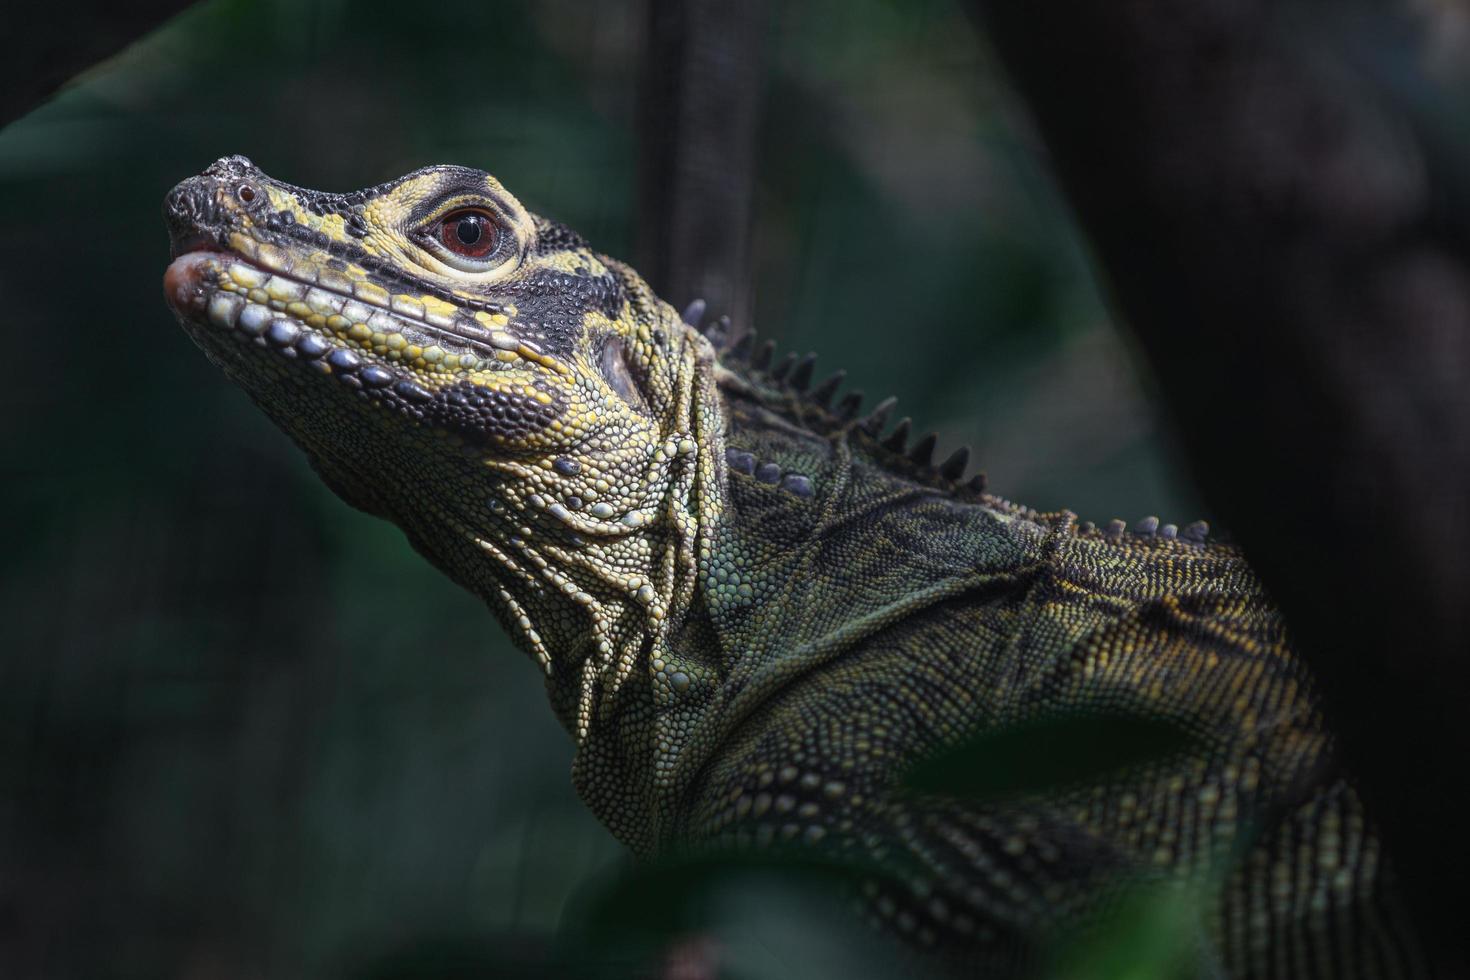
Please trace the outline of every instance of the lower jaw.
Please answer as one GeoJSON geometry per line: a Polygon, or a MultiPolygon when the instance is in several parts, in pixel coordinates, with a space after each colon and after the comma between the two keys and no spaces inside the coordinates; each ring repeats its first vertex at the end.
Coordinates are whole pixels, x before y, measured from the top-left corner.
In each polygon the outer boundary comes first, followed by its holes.
{"type": "Polygon", "coordinates": [[[171,306],[206,349],[232,343],[271,352],[284,361],[295,361],[321,375],[334,377],[349,389],[389,389],[408,401],[427,401],[432,393],[412,378],[406,369],[396,369],[358,351],[328,330],[314,328],[300,319],[225,289],[218,283],[226,276],[225,267],[236,257],[220,252],[201,251],[184,254],[171,263],[164,277],[165,296],[171,306]]]}
{"type": "Polygon", "coordinates": [[[329,342],[390,366],[399,364],[425,374],[463,376],[469,373],[507,370],[533,363],[565,373],[564,369],[531,345],[505,330],[476,326],[483,335],[473,340],[455,335],[448,325],[435,326],[402,316],[396,311],[278,272],[232,252],[207,249],[179,255],[165,274],[165,294],[176,309],[216,315],[248,330],[266,329],[260,325],[283,319],[318,333],[329,342]],[[244,301],[246,305],[232,311],[223,307],[212,311],[202,302],[211,288],[244,301]]]}

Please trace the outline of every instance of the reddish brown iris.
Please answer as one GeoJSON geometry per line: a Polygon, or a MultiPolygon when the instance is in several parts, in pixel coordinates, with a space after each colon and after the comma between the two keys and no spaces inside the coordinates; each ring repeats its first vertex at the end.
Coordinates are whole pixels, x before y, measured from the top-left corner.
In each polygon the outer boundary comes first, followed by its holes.
{"type": "Polygon", "coordinates": [[[441,220],[439,234],[441,241],[450,251],[468,258],[483,258],[494,250],[497,238],[496,228],[490,216],[482,211],[466,209],[452,212],[441,220]]]}

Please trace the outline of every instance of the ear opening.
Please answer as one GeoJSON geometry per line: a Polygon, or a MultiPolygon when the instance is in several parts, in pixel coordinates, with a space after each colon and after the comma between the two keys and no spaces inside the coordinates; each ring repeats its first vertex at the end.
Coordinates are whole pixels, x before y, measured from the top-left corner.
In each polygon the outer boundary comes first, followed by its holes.
{"type": "Polygon", "coordinates": [[[623,338],[613,335],[604,343],[598,363],[600,372],[611,388],[636,412],[646,415],[650,414],[649,407],[637,379],[640,373],[636,364],[631,362],[623,338]]]}

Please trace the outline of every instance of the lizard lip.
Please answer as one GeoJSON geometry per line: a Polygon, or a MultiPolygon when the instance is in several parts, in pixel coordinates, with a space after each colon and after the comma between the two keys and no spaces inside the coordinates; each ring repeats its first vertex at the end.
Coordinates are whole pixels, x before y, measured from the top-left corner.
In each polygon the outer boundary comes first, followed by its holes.
{"type": "Polygon", "coordinates": [[[427,370],[506,370],[520,362],[564,374],[569,370],[535,345],[503,329],[444,318],[431,322],[434,316],[416,301],[405,308],[397,296],[388,304],[302,277],[263,255],[258,259],[219,247],[211,238],[177,238],[178,249],[194,243],[202,247],[177,255],[163,275],[166,301],[183,317],[216,320],[220,326],[252,325],[270,320],[292,320],[300,330],[318,333],[335,345],[363,348],[361,354],[397,360],[396,353],[366,349],[366,337],[397,335],[423,353],[427,370]],[[343,331],[354,324],[367,329],[359,335],[343,331]]]}
{"type": "Polygon", "coordinates": [[[198,250],[182,253],[168,265],[163,281],[166,299],[184,322],[201,325],[209,334],[214,326],[238,342],[276,352],[278,356],[305,364],[355,390],[369,389],[411,404],[428,402],[433,394],[399,365],[390,365],[364,351],[356,353],[332,333],[312,327],[299,318],[225,289],[220,282],[243,268],[265,283],[271,274],[231,253],[212,250],[198,250]]]}
{"type": "Polygon", "coordinates": [[[212,261],[222,257],[222,253],[201,249],[177,252],[165,272],[163,282],[166,300],[179,313],[190,314],[202,311],[207,290],[205,267],[212,261]]]}
{"type": "Polygon", "coordinates": [[[506,331],[494,330],[472,341],[377,304],[371,304],[266,268],[236,253],[211,247],[183,253],[172,261],[162,277],[166,300],[199,341],[209,348],[220,342],[205,337],[230,338],[305,363],[354,387],[388,387],[411,400],[425,400],[430,394],[420,383],[424,375],[445,377],[509,370],[549,359],[506,331]],[[375,335],[399,335],[402,348],[416,351],[419,359],[410,364],[398,352],[364,341],[375,335]]]}
{"type": "Polygon", "coordinates": [[[170,247],[171,259],[177,259],[189,253],[196,252],[218,252],[222,251],[211,237],[201,232],[192,232],[184,234],[174,233],[170,235],[170,247]]]}

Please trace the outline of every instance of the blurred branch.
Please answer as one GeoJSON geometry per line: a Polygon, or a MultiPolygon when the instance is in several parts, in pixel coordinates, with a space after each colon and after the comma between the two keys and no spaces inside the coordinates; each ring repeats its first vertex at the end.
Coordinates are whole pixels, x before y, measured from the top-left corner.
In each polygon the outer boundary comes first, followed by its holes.
{"type": "Polygon", "coordinates": [[[708,0],[649,0],[639,104],[639,236],[637,265],[659,294],[679,306],[698,296],[707,299],[712,315],[729,314],[737,325],[748,325],[751,285],[750,234],[754,202],[755,141],[758,127],[764,4],[708,0]]]}
{"type": "Polygon", "coordinates": [[[1262,0],[1175,0],[1165,4],[1092,0],[1051,7],[1012,0],[972,0],[984,27],[1033,111],[1061,181],[1090,236],[1115,302],[1140,342],[1183,437],[1196,477],[1282,605],[1319,682],[1344,754],[1388,835],[1412,906],[1448,973],[1458,927],[1446,892],[1470,875],[1460,817],[1467,812],[1466,781],[1451,774],[1470,753],[1463,711],[1470,616],[1470,237],[1449,178],[1466,173],[1470,159],[1443,157],[1447,143],[1351,62],[1347,52],[1368,50],[1411,90],[1445,98],[1419,70],[1417,43],[1406,20],[1378,7],[1262,0]]]}
{"type": "Polygon", "coordinates": [[[191,0],[140,0],[130,3],[76,3],[42,7],[19,5],[5,16],[9,42],[0,67],[0,128],[32,110],[57,92],[72,77],[136,41],[191,4],[191,0]]]}

